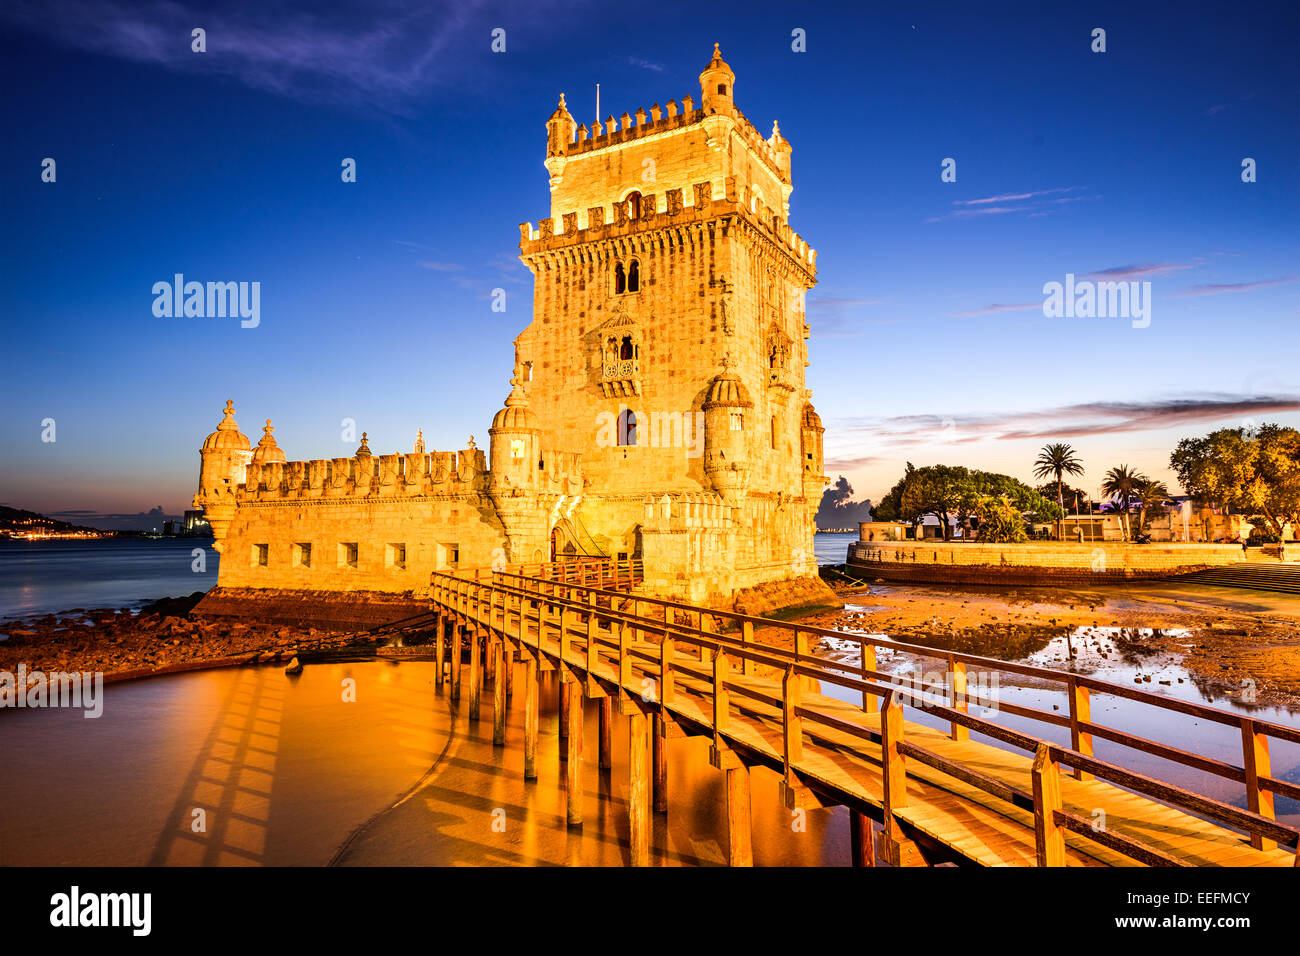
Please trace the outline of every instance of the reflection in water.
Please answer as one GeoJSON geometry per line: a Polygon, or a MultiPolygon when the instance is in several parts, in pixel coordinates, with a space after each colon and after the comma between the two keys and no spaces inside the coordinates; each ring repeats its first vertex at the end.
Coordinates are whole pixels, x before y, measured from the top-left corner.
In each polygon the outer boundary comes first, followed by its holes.
{"type": "MultiPolygon", "coordinates": [[[[594,701],[586,706],[584,736],[584,826],[568,829],[558,726],[558,685],[554,673],[542,676],[538,781],[523,781],[523,668],[517,670],[505,748],[491,746],[491,694],[485,694],[481,722],[468,721],[468,694],[457,704],[432,687],[433,664],[368,661],[309,665],[295,678],[274,667],[214,670],[109,686],[102,719],[86,720],[73,710],[7,711],[0,715],[8,758],[0,786],[0,864],[187,865],[623,865],[627,864],[627,719],[614,714],[612,771],[597,767],[598,717],[594,701]],[[355,681],[355,703],[343,701],[347,678],[355,681]],[[205,828],[196,830],[196,810],[203,810],[205,828]]],[[[668,742],[670,813],[653,815],[653,861],[658,865],[722,865],[726,860],[725,775],[708,765],[706,740],[674,738],[668,742]]],[[[848,865],[848,815],[843,809],[811,811],[797,818],[780,804],[777,774],[756,768],[752,771],[755,862],[760,865],[848,865]]]]}
{"type": "MultiPolygon", "coordinates": [[[[1300,727],[1300,716],[1290,709],[1245,703],[1207,688],[1181,665],[1179,657],[1150,643],[1157,635],[1192,641],[1189,630],[1082,626],[1050,634],[1047,627],[1016,635],[970,632],[929,636],[907,635],[906,642],[949,650],[1092,676],[1105,681],[1180,700],[1204,704],[1290,727],[1300,727]]],[[[1241,767],[1242,759],[1240,728],[1188,716],[1146,703],[1092,691],[1092,721],[1241,767]]],[[[1094,740],[1096,756],[1245,808],[1244,785],[1099,738],[1094,740]]],[[[1000,671],[986,676],[973,668],[968,674],[972,687],[995,687],[994,699],[1049,712],[1068,713],[1068,701],[1060,683],[1000,671]]],[[[877,670],[918,684],[927,691],[945,684],[947,661],[882,648],[877,651],[877,670]]],[[[976,708],[973,712],[1008,727],[1069,747],[1069,729],[1007,714],[989,715],[976,708]]],[[[1300,745],[1270,739],[1273,777],[1300,784],[1300,745]]],[[[850,638],[823,638],[816,652],[827,659],[857,665],[860,661],[860,644],[850,638]]],[[[1276,818],[1291,825],[1300,824],[1300,801],[1276,797],[1276,818]]],[[[905,712],[906,720],[946,729],[949,724],[909,707],[905,712]]],[[[842,699],[860,699],[860,695],[823,683],[822,693],[842,699]]],[[[844,627],[845,631],[888,641],[888,634],[844,627]]],[[[1012,750],[1016,749],[990,738],[978,737],[979,741],[1012,750]]]]}

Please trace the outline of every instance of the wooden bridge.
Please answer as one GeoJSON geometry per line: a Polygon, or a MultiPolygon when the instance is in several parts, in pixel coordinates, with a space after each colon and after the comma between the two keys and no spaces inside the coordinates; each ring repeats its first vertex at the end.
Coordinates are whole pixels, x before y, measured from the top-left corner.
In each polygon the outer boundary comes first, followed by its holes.
{"type": "Polygon", "coordinates": [[[849,808],[854,865],[940,863],[1003,865],[1297,866],[1297,829],[1274,820],[1274,796],[1300,800],[1300,786],[1271,776],[1269,739],[1300,745],[1300,730],[1075,674],[849,633],[692,606],[638,594],[639,562],[575,563],[433,575],[437,685],[458,699],[467,688],[469,719],[478,720],[489,680],[495,745],[505,744],[506,712],[518,662],[525,668],[524,777],[536,779],[539,671],[558,670],[561,683],[561,736],[567,738],[567,820],[582,825],[583,699],[599,701],[599,766],[609,768],[613,707],[629,717],[631,863],[649,863],[650,813],[669,810],[666,749],[672,739],[692,734],[710,739],[710,763],[727,774],[728,859],[732,865],[752,865],[749,770],[762,765],[782,776],[782,799],[791,810],[840,805],[849,808]],[[1196,746],[1199,720],[1240,730],[1240,765],[1149,739],[1093,720],[1090,703],[1100,694],[1140,703],[1187,718],[1180,744],[1196,746]],[[1245,809],[1093,755],[1095,738],[1177,765],[1242,785],[1245,809]],[[1002,702],[982,688],[993,673],[1011,674],[1064,692],[1065,713],[1002,702]],[[906,686],[876,668],[878,649],[945,663],[943,687],[906,686]],[[810,652],[821,637],[858,645],[857,664],[827,660],[810,652]],[[1010,714],[1035,730],[1015,730],[972,709],[1000,718],[1010,714]],[[822,694],[823,684],[836,688],[851,701],[822,694]]]}

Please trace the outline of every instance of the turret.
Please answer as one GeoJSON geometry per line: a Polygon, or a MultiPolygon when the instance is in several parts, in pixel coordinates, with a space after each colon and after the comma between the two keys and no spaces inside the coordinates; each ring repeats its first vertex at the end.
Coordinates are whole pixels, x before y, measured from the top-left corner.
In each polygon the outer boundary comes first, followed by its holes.
{"type": "Polygon", "coordinates": [[[196,509],[202,509],[214,535],[214,547],[219,553],[222,549],[222,542],[236,511],[236,493],[244,478],[246,469],[253,456],[249,439],[239,431],[232,400],[228,400],[221,421],[214,432],[207,436],[201,449],[201,464],[199,490],[192,500],[196,509]]]}
{"type": "Polygon", "coordinates": [[[538,420],[529,407],[522,385],[525,372],[517,360],[515,374],[511,380],[512,389],[504,404],[494,417],[490,430],[488,495],[502,523],[506,536],[507,560],[514,564],[543,544],[548,529],[542,523],[545,517],[538,509],[536,496],[546,476],[542,469],[541,429],[538,420]]]}
{"type": "Polygon", "coordinates": [[[736,506],[748,484],[750,471],[747,436],[747,431],[753,428],[753,402],[741,380],[731,372],[735,362],[728,355],[723,362],[723,372],[711,380],[703,406],[705,421],[705,453],[704,468],[715,489],[731,506],[736,506]]]}
{"type": "Polygon", "coordinates": [[[805,403],[801,423],[801,457],[803,490],[805,498],[818,502],[828,478],[824,475],[823,444],[824,429],[820,417],[811,403],[805,403]]]}
{"type": "Polygon", "coordinates": [[[573,139],[576,131],[576,124],[573,118],[567,110],[564,94],[561,94],[556,109],[547,121],[547,157],[564,155],[573,139]]]}
{"type": "Polygon", "coordinates": [[[278,445],[273,435],[274,429],[269,418],[263,428],[264,434],[257,447],[252,451],[251,464],[285,463],[287,459],[284,452],[278,445]]]}
{"type": "Polygon", "coordinates": [[[733,89],[735,76],[729,65],[721,58],[719,46],[716,42],[713,57],[699,77],[701,86],[702,96],[701,105],[706,116],[716,113],[725,113],[729,114],[734,112],[734,98],[733,89]]]}
{"type": "Polygon", "coordinates": [[[776,157],[777,165],[783,180],[788,184],[791,179],[791,162],[792,148],[789,142],[781,134],[778,123],[774,120],[771,134],[767,141],[776,157]]]}

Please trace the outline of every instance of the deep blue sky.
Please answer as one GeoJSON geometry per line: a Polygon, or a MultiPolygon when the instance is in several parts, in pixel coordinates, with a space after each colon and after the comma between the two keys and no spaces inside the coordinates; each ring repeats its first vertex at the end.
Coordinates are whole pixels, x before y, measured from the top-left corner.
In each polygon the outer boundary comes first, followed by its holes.
{"type": "Polygon", "coordinates": [[[198,447],[232,397],[244,432],[256,443],[267,416],[291,459],[348,455],[338,423],[353,417],[378,453],[407,449],[421,426],[430,448],[459,448],[471,432],[485,447],[489,420],[508,390],[513,336],[531,320],[530,276],[517,259],[518,223],[548,215],[543,125],[561,91],[579,121],[591,122],[597,81],[606,115],[692,94],[716,40],[736,73],[736,103],[765,135],[775,118],[794,149],[791,225],[818,249],[819,286],[809,297],[812,398],[826,421],[828,468],[878,498],[909,460],[996,468],[1026,478],[1036,448],[1046,440],[1071,440],[1084,454],[1089,488],[1120,461],[1168,478],[1167,455],[1179,437],[1252,420],[1300,424],[1296,326],[1300,316],[1300,15],[1295,4],[861,4],[839,12],[814,5],[413,4],[299,5],[153,3],[11,2],[0,13],[4,245],[1,503],[45,511],[180,511],[197,485],[198,447]],[[1127,319],[1047,319],[1041,311],[1043,283],[1103,271],[1153,282],[1152,325],[1135,330],[1127,319]],[[261,281],[261,327],[241,330],[237,319],[155,319],[151,286],[178,271],[193,279],[261,281]],[[207,29],[208,53],[190,53],[191,27],[207,29]],[[340,182],[341,158],[357,158],[358,183],[340,182]],[[957,183],[940,182],[942,158],[957,158],[957,183]],[[506,29],[507,53],[489,52],[492,28],[506,29]],[[1107,29],[1107,53],[1090,52],[1092,28],[1107,29]],[[491,288],[507,289],[507,312],[489,310],[491,288]],[[57,183],[40,182],[40,161],[57,159],[57,183]],[[1257,160],[1258,182],[1241,183],[1242,158],[1257,160]],[[57,420],[57,443],[41,443],[41,419],[57,420]],[[791,51],[793,28],[807,30],[807,53],[791,51]]]}

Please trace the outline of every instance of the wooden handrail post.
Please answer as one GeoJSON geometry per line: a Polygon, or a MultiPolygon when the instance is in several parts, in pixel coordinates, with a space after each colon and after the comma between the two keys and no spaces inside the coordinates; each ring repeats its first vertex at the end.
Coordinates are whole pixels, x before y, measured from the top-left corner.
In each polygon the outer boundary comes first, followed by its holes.
{"type": "Polygon", "coordinates": [[[624,688],[631,684],[632,676],[631,671],[632,663],[629,645],[629,628],[624,622],[618,621],[615,625],[617,629],[619,681],[620,686],[624,688]]]}
{"type": "MultiPolygon", "coordinates": [[[[1267,736],[1259,731],[1253,718],[1242,716],[1241,727],[1243,750],[1243,766],[1246,778],[1247,808],[1251,811],[1271,819],[1275,818],[1273,791],[1260,786],[1259,777],[1271,775],[1271,763],[1267,736]]],[[[1251,845],[1256,849],[1276,849],[1276,841],[1251,833],[1251,845]]]]}
{"type": "Polygon", "coordinates": [[[510,665],[506,663],[504,652],[504,638],[497,637],[492,640],[492,651],[493,669],[495,676],[493,686],[493,746],[505,746],[506,713],[506,668],[510,665]]]}
{"type": "MultiPolygon", "coordinates": [[[[1071,748],[1077,752],[1089,756],[1093,756],[1093,735],[1081,729],[1080,724],[1091,723],[1090,702],[1090,692],[1087,687],[1079,685],[1072,674],[1067,680],[1067,693],[1069,697],[1069,715],[1071,727],[1071,748]]],[[[1094,775],[1077,767],[1072,771],[1075,778],[1081,781],[1088,781],[1094,779],[1094,775]]]]}
{"type": "Polygon", "coordinates": [[[783,756],[785,777],[788,783],[793,783],[792,766],[802,759],[802,717],[796,712],[802,701],[802,683],[793,666],[788,666],[785,672],[782,685],[783,717],[782,721],[783,737],[783,756]]]}
{"type": "MultiPolygon", "coordinates": [[[[864,670],[874,672],[877,668],[876,646],[864,640],[861,644],[861,665],[864,670]]],[[[875,713],[880,709],[876,694],[864,689],[862,709],[866,713],[875,713]]],[[[872,677],[864,677],[864,680],[873,681],[872,677]]]]}
{"type": "Polygon", "coordinates": [[[719,648],[714,652],[713,667],[713,724],[715,735],[727,728],[729,721],[729,692],[727,686],[727,681],[730,670],[728,659],[724,649],[719,648]]]}
{"type": "MultiPolygon", "coordinates": [[[[966,665],[964,661],[958,661],[950,653],[949,658],[950,680],[950,705],[956,710],[967,713],[968,705],[966,697],[967,693],[967,680],[966,665]]],[[[969,728],[955,721],[950,721],[950,737],[955,741],[964,741],[969,740],[969,728]]]]}
{"type": "Polygon", "coordinates": [[[561,667],[561,679],[564,680],[564,676],[567,672],[565,668],[569,647],[569,627],[571,612],[567,606],[561,606],[559,614],[559,659],[561,667]]]}
{"type": "MultiPolygon", "coordinates": [[[[742,621],[741,634],[741,643],[748,649],[752,649],[754,642],[754,629],[753,622],[749,620],[742,621]]],[[[748,658],[745,658],[742,665],[742,673],[746,676],[752,676],[754,672],[754,662],[748,658]]]]}
{"type": "Polygon", "coordinates": [[[881,718],[883,786],[883,798],[887,827],[890,823],[890,815],[893,810],[907,805],[906,777],[906,759],[899,749],[904,733],[903,708],[898,690],[892,688],[886,695],[882,705],[881,718]]]}
{"type": "Polygon", "coordinates": [[[1063,808],[1061,796],[1059,763],[1052,757],[1050,744],[1040,743],[1033,763],[1031,773],[1034,803],[1035,843],[1037,865],[1041,867],[1060,867],[1066,865],[1064,828],[1057,823],[1055,813],[1063,808]]]}
{"type": "Polygon", "coordinates": [[[586,667],[588,678],[594,678],[598,660],[598,621],[593,607],[589,606],[587,613],[586,640],[586,667]]]}
{"type": "Polygon", "coordinates": [[[674,641],[665,630],[660,648],[660,663],[661,667],[659,697],[660,703],[667,703],[673,699],[674,693],[672,664],[674,653],[674,641]]]}

